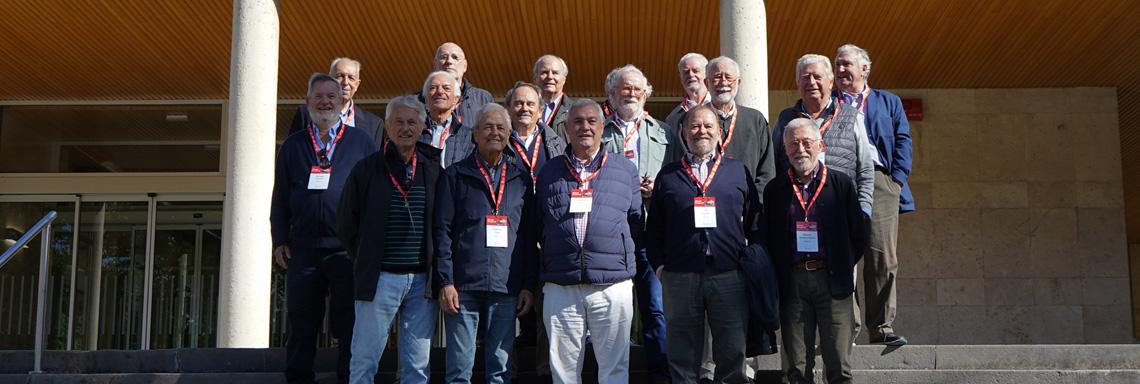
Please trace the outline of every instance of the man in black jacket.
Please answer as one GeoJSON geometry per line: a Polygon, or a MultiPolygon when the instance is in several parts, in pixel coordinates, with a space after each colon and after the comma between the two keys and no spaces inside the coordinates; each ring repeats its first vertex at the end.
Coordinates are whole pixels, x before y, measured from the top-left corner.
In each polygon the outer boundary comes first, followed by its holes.
{"type": "Polygon", "coordinates": [[[850,383],[852,379],[848,356],[850,352],[854,322],[853,301],[854,283],[851,277],[868,239],[864,215],[860,208],[856,189],[851,179],[838,172],[829,172],[819,159],[822,148],[822,138],[814,122],[803,117],[790,121],[785,128],[783,140],[790,166],[789,170],[769,183],[764,192],[765,208],[764,220],[769,251],[778,272],[781,285],[781,327],[787,368],[786,379],[792,383],[813,383],[813,372],[807,368],[807,360],[805,336],[815,333],[817,324],[828,383],[850,383]]]}
{"type": "Polygon", "coordinates": [[[399,318],[400,383],[426,383],[429,378],[430,343],[438,315],[431,276],[434,256],[432,215],[437,182],[441,172],[438,150],[418,141],[426,119],[424,106],[411,95],[392,99],[386,110],[386,130],[389,141],[380,151],[359,162],[346,182],[337,215],[338,233],[353,262],[356,322],[353,332],[351,383],[372,383],[393,322],[399,318]]]}
{"type": "MultiPolygon", "coordinates": [[[[383,119],[368,111],[355,105],[353,99],[362,81],[360,77],[361,63],[354,59],[346,57],[338,57],[332,61],[328,74],[337,81],[343,92],[340,116],[345,125],[353,126],[362,130],[369,135],[377,146],[381,145],[383,141],[383,119]]],[[[311,119],[306,107],[302,104],[294,115],[290,128],[289,134],[300,131],[310,123],[311,119]]]]}

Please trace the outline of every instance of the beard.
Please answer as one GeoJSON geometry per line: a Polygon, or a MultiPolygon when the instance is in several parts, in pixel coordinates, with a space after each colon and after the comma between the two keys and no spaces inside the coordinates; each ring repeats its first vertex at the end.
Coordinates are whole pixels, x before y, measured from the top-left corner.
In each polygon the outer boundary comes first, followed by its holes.
{"type": "Polygon", "coordinates": [[[812,170],[815,165],[810,156],[806,157],[798,157],[790,159],[790,166],[794,169],[797,174],[803,174],[807,172],[812,170]]]}
{"type": "Polygon", "coordinates": [[[735,97],[735,92],[724,92],[722,93],[714,93],[713,99],[717,102],[718,105],[723,105],[731,103],[735,97]]]}
{"type": "Polygon", "coordinates": [[[644,110],[644,103],[638,102],[634,102],[632,103],[619,103],[615,108],[617,112],[624,120],[627,116],[630,119],[636,119],[640,113],[644,110]]]}
{"type": "Polygon", "coordinates": [[[320,125],[325,126],[329,126],[333,124],[338,121],[340,117],[338,112],[334,111],[321,111],[310,111],[311,118],[320,125]]]}

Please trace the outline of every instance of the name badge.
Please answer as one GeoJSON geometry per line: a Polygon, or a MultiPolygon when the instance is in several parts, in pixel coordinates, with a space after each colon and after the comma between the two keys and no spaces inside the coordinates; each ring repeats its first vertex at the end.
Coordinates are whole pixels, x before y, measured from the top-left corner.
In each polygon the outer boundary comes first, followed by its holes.
{"type": "Polygon", "coordinates": [[[629,149],[630,150],[625,150],[624,153],[627,158],[627,159],[631,159],[631,160],[636,158],[637,154],[635,150],[629,149]]]}
{"type": "Polygon", "coordinates": [[[592,189],[572,189],[570,193],[571,197],[570,202],[570,213],[587,213],[591,211],[592,205],[592,189]]]}
{"type": "Polygon", "coordinates": [[[491,248],[504,248],[508,247],[508,216],[487,215],[486,218],[486,247],[491,248]]]}
{"type": "Polygon", "coordinates": [[[796,233],[797,251],[805,253],[814,253],[819,252],[817,224],[816,222],[804,221],[796,221],[795,224],[796,233]]]}
{"type": "Polygon", "coordinates": [[[313,190],[326,190],[328,187],[331,175],[331,168],[322,168],[318,166],[311,166],[310,176],[308,182],[308,189],[313,190]]]}
{"type": "Polygon", "coordinates": [[[716,197],[694,197],[694,219],[696,228],[716,228],[716,197]]]}

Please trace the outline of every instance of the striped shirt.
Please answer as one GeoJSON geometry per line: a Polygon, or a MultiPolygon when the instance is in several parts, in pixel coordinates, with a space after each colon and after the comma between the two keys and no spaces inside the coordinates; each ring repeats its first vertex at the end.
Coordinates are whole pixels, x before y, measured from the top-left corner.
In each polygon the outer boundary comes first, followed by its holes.
{"type": "Polygon", "coordinates": [[[381,269],[388,272],[396,272],[401,273],[426,271],[426,264],[424,252],[424,220],[427,196],[422,176],[418,175],[415,185],[409,191],[406,205],[402,196],[395,192],[389,202],[386,235],[385,254],[381,263],[381,269]]]}

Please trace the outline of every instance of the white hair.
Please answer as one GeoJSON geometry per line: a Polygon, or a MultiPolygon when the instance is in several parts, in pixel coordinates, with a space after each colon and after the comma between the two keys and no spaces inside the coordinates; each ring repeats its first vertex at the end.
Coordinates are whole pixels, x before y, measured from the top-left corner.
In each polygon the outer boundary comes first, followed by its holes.
{"type": "Polygon", "coordinates": [[[848,43],[839,47],[836,53],[836,57],[837,57],[845,53],[852,53],[860,61],[856,64],[867,66],[864,72],[864,78],[868,80],[870,76],[872,63],[866,50],[853,44],[848,43]]]}
{"type": "Polygon", "coordinates": [[[801,117],[792,120],[787,123],[784,128],[783,139],[786,141],[794,130],[798,128],[805,127],[810,128],[809,131],[813,139],[818,140],[822,138],[818,127],[814,121],[808,118],[801,117]]]}
{"type": "Polygon", "coordinates": [[[398,106],[410,109],[416,112],[418,119],[416,120],[422,122],[427,120],[425,105],[418,100],[418,98],[413,95],[404,95],[393,99],[386,105],[384,117],[385,121],[390,121],[394,110],[398,106]]]}
{"type": "Polygon", "coordinates": [[[568,67],[563,59],[557,56],[550,54],[546,54],[539,57],[534,64],[532,68],[532,76],[538,76],[540,68],[544,60],[551,59],[555,61],[561,68],[561,73],[564,77],[568,75],[568,67]]]}
{"type": "Polygon", "coordinates": [[[632,73],[638,75],[641,79],[641,88],[644,89],[647,98],[652,95],[653,87],[648,82],[648,80],[641,70],[630,64],[625,65],[625,66],[614,69],[605,77],[604,87],[607,94],[611,93],[618,85],[623,75],[627,73],[632,73]]]}
{"type": "Polygon", "coordinates": [[[569,111],[572,112],[577,109],[582,108],[591,108],[595,110],[599,116],[605,116],[602,107],[595,101],[592,99],[583,97],[575,100],[573,104],[570,107],[569,111]]]}
{"type": "Polygon", "coordinates": [[[704,67],[708,66],[709,60],[705,56],[699,53],[691,52],[682,56],[680,60],[678,61],[677,66],[679,72],[685,72],[685,63],[690,60],[694,59],[698,59],[699,66],[704,67]]]}
{"type": "Polygon", "coordinates": [[[500,114],[507,123],[509,129],[511,129],[511,121],[509,113],[505,107],[496,103],[487,103],[481,107],[477,114],[478,118],[476,122],[475,127],[481,126],[485,122],[487,118],[493,114],[500,114]]]}
{"type": "Polygon", "coordinates": [[[336,88],[337,89],[338,99],[344,97],[344,90],[340,87],[338,81],[333,77],[323,73],[313,73],[308,80],[307,85],[306,99],[311,98],[313,93],[313,88],[317,83],[326,82],[331,82],[338,85],[336,88]]]}
{"type": "Polygon", "coordinates": [[[461,95],[460,81],[451,73],[446,71],[434,71],[428,75],[423,84],[422,89],[422,95],[426,98],[428,94],[432,79],[438,76],[444,76],[448,79],[453,83],[453,92],[456,97],[461,95]]]}
{"type": "Polygon", "coordinates": [[[361,68],[361,63],[357,60],[347,57],[337,57],[331,61],[329,69],[329,75],[331,76],[335,74],[337,64],[342,61],[348,61],[350,65],[353,69],[356,75],[359,76],[361,68]]]}
{"type": "Polygon", "coordinates": [[[834,75],[830,60],[825,56],[814,54],[805,54],[798,59],[796,63],[796,80],[797,86],[800,77],[803,75],[803,71],[808,65],[817,64],[821,66],[825,76],[828,81],[834,80],[834,75]]]}
{"type": "Polygon", "coordinates": [[[733,59],[729,57],[725,56],[719,56],[709,61],[706,65],[706,77],[711,75],[711,69],[718,64],[723,63],[727,63],[731,69],[735,72],[734,74],[738,79],[741,75],[741,70],[739,64],[733,59]]]}

